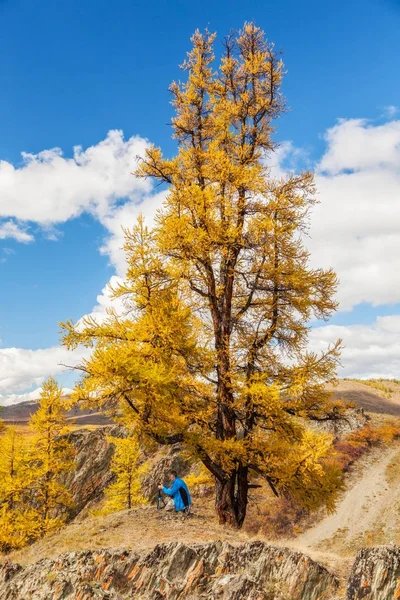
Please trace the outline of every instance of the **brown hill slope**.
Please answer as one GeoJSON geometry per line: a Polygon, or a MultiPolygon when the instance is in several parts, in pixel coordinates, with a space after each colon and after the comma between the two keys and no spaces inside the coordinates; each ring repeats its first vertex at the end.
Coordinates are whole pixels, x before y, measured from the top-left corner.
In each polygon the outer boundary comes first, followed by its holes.
{"type": "MultiPolygon", "coordinates": [[[[400,383],[388,380],[381,382],[381,387],[385,389],[379,389],[359,380],[345,379],[341,379],[336,386],[329,387],[335,398],[342,398],[369,412],[396,416],[400,416],[400,383]]],[[[0,418],[7,423],[24,424],[28,422],[30,417],[37,409],[38,405],[38,401],[26,401],[11,406],[1,407],[0,418]]],[[[68,412],[68,418],[75,421],[77,425],[107,425],[112,422],[103,414],[95,410],[81,410],[75,408],[68,412]]]]}
{"type": "Polygon", "coordinates": [[[337,386],[330,386],[329,388],[333,393],[334,397],[341,398],[352,403],[368,412],[382,414],[386,414],[396,416],[400,416],[400,383],[395,382],[388,380],[375,383],[379,387],[373,387],[375,382],[371,381],[362,382],[361,380],[343,379],[345,380],[339,380],[337,386]]]}
{"type": "MultiPolygon", "coordinates": [[[[374,388],[372,382],[350,379],[343,379],[338,381],[337,385],[329,387],[335,397],[349,401],[369,412],[400,416],[400,382],[388,380],[383,380],[375,385],[379,386],[374,388]],[[384,389],[377,389],[380,387],[384,389]]],[[[28,422],[30,417],[37,409],[38,405],[38,401],[26,401],[11,406],[1,407],[0,417],[6,422],[11,423],[23,424],[28,422]]],[[[95,410],[81,410],[75,408],[68,412],[69,419],[76,421],[77,425],[91,424],[92,425],[103,425],[110,424],[110,420],[103,414],[95,410]]]]}
{"type": "Polygon", "coordinates": [[[298,536],[293,545],[302,549],[306,548],[310,551],[333,554],[345,557],[352,557],[358,549],[372,545],[392,543],[400,544],[400,442],[396,441],[389,446],[374,448],[355,465],[347,481],[347,489],[338,503],[334,513],[326,516],[313,527],[298,536]]]}
{"type": "MultiPolygon", "coordinates": [[[[32,415],[36,412],[38,405],[38,401],[28,401],[9,406],[1,407],[0,417],[5,423],[22,425],[27,423],[32,415]]],[[[74,408],[68,412],[68,420],[73,421],[79,426],[86,425],[108,425],[113,422],[103,414],[96,410],[81,410],[78,408],[74,408]]]]}

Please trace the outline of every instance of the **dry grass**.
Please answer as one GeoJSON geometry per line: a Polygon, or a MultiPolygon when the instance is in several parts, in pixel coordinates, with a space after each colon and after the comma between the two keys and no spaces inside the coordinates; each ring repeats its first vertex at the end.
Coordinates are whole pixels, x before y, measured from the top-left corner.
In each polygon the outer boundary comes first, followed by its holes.
{"type": "Polygon", "coordinates": [[[369,413],[382,414],[386,414],[396,416],[400,416],[400,383],[396,380],[367,380],[343,379],[338,381],[336,385],[331,385],[327,387],[333,394],[335,398],[339,398],[351,403],[358,407],[362,408],[369,413]]]}
{"type": "Polygon", "coordinates": [[[392,459],[387,466],[385,471],[385,475],[387,482],[391,485],[398,484],[400,481],[400,450],[392,459]]]}
{"type": "Polygon", "coordinates": [[[386,380],[381,378],[379,379],[370,379],[366,380],[346,378],[345,381],[353,381],[357,383],[371,387],[375,389],[382,393],[385,398],[391,398],[393,393],[396,391],[395,388],[400,382],[397,380],[386,380]]]}
{"type": "Polygon", "coordinates": [[[41,558],[51,558],[65,552],[77,551],[107,547],[112,548],[125,548],[137,550],[149,549],[158,543],[164,543],[172,541],[181,541],[187,543],[205,542],[217,540],[225,540],[231,543],[238,543],[247,541],[252,538],[244,531],[239,532],[217,524],[212,501],[208,500],[195,506],[191,515],[187,518],[175,514],[157,510],[155,506],[150,506],[124,511],[103,517],[92,517],[82,520],[77,520],[56,532],[40,540],[31,546],[22,550],[11,553],[8,557],[13,561],[23,564],[30,564],[41,558]]]}
{"type": "MultiPolygon", "coordinates": [[[[344,581],[350,568],[350,561],[332,553],[315,550],[300,545],[295,541],[285,542],[268,539],[260,534],[252,534],[245,530],[238,531],[217,524],[212,499],[204,499],[196,502],[191,515],[185,518],[178,515],[159,511],[153,506],[124,511],[103,517],[93,517],[75,521],[66,527],[40,540],[31,546],[7,555],[7,560],[24,565],[32,564],[43,558],[54,558],[62,553],[105,548],[121,548],[139,551],[151,549],[157,544],[178,541],[188,544],[212,542],[217,540],[228,541],[232,546],[258,539],[275,545],[288,547],[304,553],[333,571],[344,581]]],[[[249,522],[251,522],[254,506],[250,509],[249,522]]]]}

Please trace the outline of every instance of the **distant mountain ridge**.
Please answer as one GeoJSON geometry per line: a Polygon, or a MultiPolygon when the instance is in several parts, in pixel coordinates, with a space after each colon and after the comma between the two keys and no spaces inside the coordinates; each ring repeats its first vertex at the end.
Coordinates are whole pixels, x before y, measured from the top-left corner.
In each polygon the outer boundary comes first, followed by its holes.
{"type": "MultiPolygon", "coordinates": [[[[362,408],[366,411],[381,414],[386,414],[394,416],[400,416],[400,383],[388,380],[386,388],[391,390],[389,394],[378,389],[374,389],[368,382],[364,383],[360,380],[347,379],[338,381],[337,385],[328,387],[335,397],[354,403],[356,407],[362,408]]],[[[31,400],[4,407],[0,407],[0,417],[4,422],[9,423],[24,424],[28,422],[30,417],[37,409],[38,405],[38,401],[34,400],[31,400]]],[[[76,420],[77,425],[106,425],[114,423],[103,414],[97,410],[82,410],[75,408],[68,412],[68,418],[72,420],[76,420]]]]}
{"type": "MultiPolygon", "coordinates": [[[[28,423],[31,416],[36,412],[40,402],[33,400],[23,402],[9,406],[1,407],[0,413],[0,417],[5,423],[24,424],[28,423]]],[[[96,410],[81,410],[77,407],[67,412],[68,420],[75,421],[77,425],[107,425],[113,423],[108,417],[96,410]]]]}

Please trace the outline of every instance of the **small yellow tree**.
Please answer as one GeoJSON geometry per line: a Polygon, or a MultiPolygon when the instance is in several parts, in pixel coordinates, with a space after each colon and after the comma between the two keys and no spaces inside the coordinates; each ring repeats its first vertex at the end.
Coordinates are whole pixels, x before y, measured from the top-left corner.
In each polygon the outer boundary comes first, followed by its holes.
{"type": "Polygon", "coordinates": [[[29,462],[29,455],[28,444],[13,426],[9,426],[0,438],[0,551],[5,552],[24,546],[38,537],[39,530],[36,511],[25,503],[32,483],[32,472],[29,462]]]}
{"type": "Polygon", "coordinates": [[[33,440],[30,459],[31,467],[35,483],[32,487],[32,493],[31,502],[37,512],[37,516],[42,535],[53,529],[57,528],[65,522],[67,509],[72,507],[72,499],[70,493],[61,481],[61,477],[73,467],[74,450],[72,444],[62,435],[68,432],[66,417],[66,407],[62,397],[62,390],[54,379],[50,378],[43,384],[38,411],[31,417],[30,426],[35,434],[33,440]]]}
{"type": "Polygon", "coordinates": [[[5,432],[0,439],[0,496],[2,503],[7,503],[8,507],[11,508],[20,501],[22,492],[26,487],[29,478],[29,469],[27,457],[27,445],[24,441],[22,435],[18,434],[14,426],[10,426],[6,428],[5,432]]]}
{"type": "Polygon", "coordinates": [[[114,445],[115,449],[111,465],[111,471],[116,475],[116,480],[105,491],[105,502],[100,514],[107,514],[126,509],[130,509],[135,506],[147,503],[141,492],[141,477],[147,470],[145,464],[139,466],[140,452],[139,443],[135,437],[119,438],[108,436],[108,442],[114,445]]]}

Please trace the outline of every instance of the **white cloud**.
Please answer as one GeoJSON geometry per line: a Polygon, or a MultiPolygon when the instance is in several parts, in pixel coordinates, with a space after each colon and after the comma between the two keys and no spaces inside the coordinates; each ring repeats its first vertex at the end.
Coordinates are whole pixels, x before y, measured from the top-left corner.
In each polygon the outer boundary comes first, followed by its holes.
{"type": "Polygon", "coordinates": [[[160,207],[166,195],[166,190],[155,194],[145,196],[141,203],[128,202],[116,207],[106,215],[100,219],[105,228],[108,230],[109,234],[101,248],[101,252],[109,256],[111,264],[114,266],[118,275],[123,277],[125,273],[126,267],[125,254],[121,249],[124,243],[124,229],[132,228],[141,213],[145,218],[145,223],[151,227],[156,212],[160,207]]]}
{"type": "Polygon", "coordinates": [[[31,234],[27,233],[25,227],[18,224],[11,220],[10,221],[6,221],[0,224],[0,239],[7,239],[12,238],[19,242],[26,243],[32,242],[34,238],[31,234]]]}
{"type": "Polygon", "coordinates": [[[88,357],[90,353],[88,349],[84,348],[80,348],[74,351],[69,351],[63,347],[56,346],[56,347],[34,350],[18,348],[0,348],[0,395],[9,397],[19,392],[23,392],[33,386],[40,386],[47,377],[51,376],[55,377],[66,371],[65,365],[73,367],[80,363],[84,357],[88,357]]]}
{"type": "MultiPolygon", "coordinates": [[[[326,134],[327,147],[317,167],[316,182],[321,202],[314,210],[311,223],[309,246],[315,265],[335,268],[340,278],[339,298],[342,310],[349,310],[362,301],[376,305],[400,301],[400,288],[395,273],[400,271],[400,256],[397,250],[400,240],[400,121],[392,121],[378,126],[361,119],[340,120],[326,134]]],[[[0,161],[0,216],[9,219],[0,225],[0,238],[10,237],[26,243],[34,238],[27,228],[28,222],[39,224],[47,237],[55,239],[58,234],[55,225],[89,211],[109,231],[100,250],[110,258],[118,276],[124,276],[126,265],[122,247],[124,240],[123,227],[131,227],[141,211],[150,223],[166,192],[155,193],[150,181],[138,180],[131,174],[135,166],[135,157],[142,154],[149,142],[134,136],[125,141],[121,131],[110,131],[104,140],[85,150],[77,145],[72,158],[65,158],[59,149],[45,150],[35,155],[23,153],[24,161],[21,167],[16,167],[5,161],[0,161]]],[[[288,169],[306,160],[306,154],[287,141],[268,160],[273,176],[283,176],[288,169]]]]}
{"type": "Polygon", "coordinates": [[[393,121],[384,125],[374,126],[363,120],[342,121],[326,133],[327,149],[318,166],[316,180],[320,203],[313,211],[310,232],[311,237],[307,242],[314,266],[333,267],[339,276],[340,282],[338,296],[341,310],[350,310],[362,302],[378,305],[400,302],[400,176],[400,121],[393,121]]]}
{"type": "Polygon", "coordinates": [[[126,198],[132,201],[141,201],[144,194],[151,189],[151,184],[132,175],[134,169],[136,156],[143,154],[148,142],[140,137],[134,136],[125,141],[121,131],[114,130],[109,132],[104,140],[84,150],[79,146],[74,147],[73,158],[65,158],[59,147],[34,154],[22,153],[23,165],[18,168],[6,161],[0,161],[0,217],[13,217],[22,221],[30,221],[46,226],[64,222],[87,211],[97,216],[105,216],[120,199],[126,198]]]}
{"type": "Polygon", "coordinates": [[[325,137],[328,145],[327,150],[319,164],[319,170],[334,174],[351,170],[360,171],[374,171],[383,167],[392,168],[398,168],[400,159],[400,121],[391,121],[382,125],[372,125],[367,120],[359,119],[351,119],[347,120],[341,119],[336,125],[328,130],[325,137]]]}
{"type": "MultiPolygon", "coordinates": [[[[55,240],[61,233],[56,226],[85,212],[89,213],[103,224],[109,234],[105,240],[101,252],[108,255],[118,274],[124,275],[126,267],[124,255],[121,249],[124,242],[122,227],[131,228],[140,212],[145,215],[146,221],[150,223],[165,194],[161,192],[151,195],[153,189],[151,181],[138,180],[133,174],[136,156],[143,154],[148,142],[142,138],[134,136],[125,141],[121,131],[110,131],[104,140],[85,150],[78,146],[74,150],[72,158],[65,158],[60,149],[45,150],[35,155],[23,153],[23,165],[17,168],[5,161],[0,161],[0,218],[6,219],[0,224],[0,239],[13,238],[19,242],[33,242],[33,236],[27,229],[33,223],[39,225],[47,238],[55,240]]],[[[85,348],[72,353],[61,347],[36,350],[13,348],[0,348],[0,404],[20,402],[28,398],[26,390],[34,386],[40,386],[45,378],[61,374],[65,369],[60,363],[74,366],[90,352],[85,348]]],[[[107,285],[98,297],[92,314],[98,320],[104,319],[108,307],[112,306],[120,313],[126,310],[121,299],[112,303],[107,285]]],[[[111,278],[110,285],[115,285],[121,280],[116,276],[111,278]]]]}
{"type": "Polygon", "coordinates": [[[384,107],[384,111],[383,116],[389,119],[393,119],[398,113],[399,112],[399,108],[397,106],[393,105],[388,105],[384,107]]]}
{"type": "Polygon", "coordinates": [[[123,300],[122,298],[112,299],[112,289],[114,289],[123,282],[123,278],[116,276],[112,276],[109,282],[105,286],[97,297],[97,303],[90,314],[85,315],[78,321],[77,325],[79,326],[84,318],[94,318],[99,323],[103,322],[107,318],[109,309],[113,309],[118,315],[123,315],[126,311],[123,300]]]}
{"type": "Polygon", "coordinates": [[[350,325],[344,326],[328,325],[312,329],[310,336],[310,345],[313,350],[319,351],[326,350],[327,345],[334,342],[339,338],[343,339],[344,347],[341,358],[342,367],[337,374],[341,377],[372,378],[376,377],[399,378],[400,340],[400,314],[386,317],[378,317],[372,325],[350,325]]]}
{"type": "Polygon", "coordinates": [[[74,147],[73,158],[65,158],[60,148],[42,151],[37,154],[22,153],[23,163],[19,168],[6,161],[0,161],[0,218],[17,219],[18,225],[11,219],[0,225],[0,238],[12,237],[21,242],[33,241],[33,235],[27,232],[29,224],[34,223],[40,226],[47,239],[56,240],[61,234],[55,226],[84,213],[89,213],[102,223],[109,232],[101,251],[108,255],[118,274],[123,275],[125,271],[125,259],[121,250],[124,240],[122,227],[131,227],[141,212],[150,223],[164,196],[163,192],[153,194],[153,183],[149,180],[137,179],[133,174],[137,157],[143,155],[149,142],[135,135],[125,141],[122,131],[112,130],[99,143],[84,150],[79,146],[74,147]]]}

